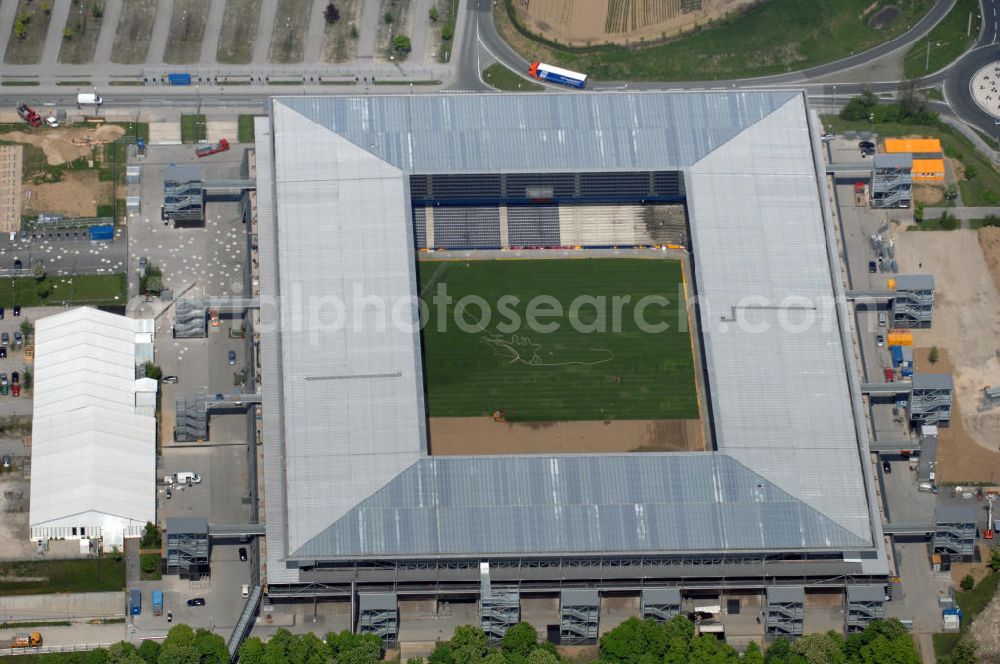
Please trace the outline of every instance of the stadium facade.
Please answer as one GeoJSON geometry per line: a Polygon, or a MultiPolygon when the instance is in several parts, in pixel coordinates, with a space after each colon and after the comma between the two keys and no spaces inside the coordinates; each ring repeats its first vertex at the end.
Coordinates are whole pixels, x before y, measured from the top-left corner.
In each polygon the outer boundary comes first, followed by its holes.
{"type": "Polygon", "coordinates": [[[433,95],[277,98],[256,125],[261,295],[276,304],[279,324],[261,334],[267,586],[270,597],[489,592],[489,583],[529,592],[564,592],[572,587],[622,591],[800,586],[835,587],[886,583],[888,566],[868,456],[868,443],[818,139],[822,129],[797,90],[503,95],[433,95]],[[435,457],[428,450],[419,330],[398,325],[379,326],[369,310],[352,306],[360,297],[410,303],[417,292],[415,250],[422,246],[479,248],[562,244],[552,208],[606,204],[682,203],[687,211],[706,397],[713,438],[711,452],[435,457]],[[459,221],[441,224],[428,239],[428,216],[459,221]],[[519,240],[509,241],[516,217],[519,240]]]}

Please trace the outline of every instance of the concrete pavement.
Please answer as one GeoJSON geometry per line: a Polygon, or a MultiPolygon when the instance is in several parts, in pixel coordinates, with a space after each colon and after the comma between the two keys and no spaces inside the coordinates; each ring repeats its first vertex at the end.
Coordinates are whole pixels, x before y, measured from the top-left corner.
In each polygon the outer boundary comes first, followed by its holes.
{"type": "MultiPolygon", "coordinates": [[[[63,41],[62,37],[64,28],[67,27],[67,21],[72,3],[63,2],[61,3],[53,3],[47,32],[46,41],[42,51],[41,64],[51,66],[57,64],[60,49],[63,41]]],[[[88,16],[88,20],[92,18],[88,16]]]]}
{"type": "Polygon", "coordinates": [[[263,0],[260,10],[259,20],[251,63],[257,65],[267,64],[268,54],[274,28],[276,14],[277,10],[278,0],[263,0]]]}
{"type": "Polygon", "coordinates": [[[304,62],[320,62],[322,57],[323,43],[326,25],[324,14],[325,8],[327,4],[325,0],[312,0],[313,4],[311,9],[304,49],[304,62]]]}
{"type": "Polygon", "coordinates": [[[226,0],[210,0],[210,6],[207,17],[204,35],[201,46],[201,50],[199,62],[209,64],[215,62],[219,39],[221,32],[225,8],[226,0]]]}
{"type": "Polygon", "coordinates": [[[11,35],[13,23],[16,16],[17,2],[4,2],[0,3],[0,59],[5,58],[6,49],[11,35]]]}
{"type": "Polygon", "coordinates": [[[165,51],[170,30],[170,26],[173,14],[174,0],[160,0],[156,5],[156,11],[151,39],[147,54],[147,62],[152,62],[161,63],[164,61],[165,51]]]}
{"type": "Polygon", "coordinates": [[[378,24],[380,19],[379,10],[380,9],[379,2],[374,1],[370,1],[363,4],[361,17],[360,21],[356,55],[360,59],[370,59],[374,57],[376,36],[378,24]]]}
{"type": "Polygon", "coordinates": [[[426,62],[428,56],[427,47],[430,28],[429,9],[435,5],[435,0],[411,0],[410,15],[410,23],[407,34],[411,37],[411,43],[412,49],[408,59],[418,63],[426,62]]]}
{"type": "Polygon", "coordinates": [[[961,221],[977,219],[981,219],[987,216],[1000,216],[1000,207],[965,207],[958,206],[949,208],[941,207],[924,207],[924,218],[930,220],[939,219],[945,210],[949,215],[961,221]]]}
{"type": "MultiPolygon", "coordinates": [[[[127,611],[127,599],[124,592],[94,592],[90,593],[67,593],[9,596],[0,597],[0,619],[5,622],[16,622],[68,620],[123,617],[127,611]]],[[[0,630],[0,639],[9,638],[7,632],[16,630],[0,630]]]]}
{"type": "Polygon", "coordinates": [[[106,0],[104,7],[104,16],[101,29],[95,50],[94,59],[94,63],[110,62],[115,38],[117,31],[123,4],[123,0],[106,0]]]}

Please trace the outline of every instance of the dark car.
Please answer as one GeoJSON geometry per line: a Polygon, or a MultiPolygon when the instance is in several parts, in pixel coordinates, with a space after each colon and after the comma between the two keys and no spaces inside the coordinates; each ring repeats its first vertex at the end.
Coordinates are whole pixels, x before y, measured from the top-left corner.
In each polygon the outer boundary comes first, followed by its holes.
{"type": "Polygon", "coordinates": [[[15,259],[14,264],[14,269],[17,270],[21,270],[22,268],[22,263],[21,259],[15,259]]]}
{"type": "Polygon", "coordinates": [[[248,560],[247,552],[246,548],[240,547],[238,551],[239,555],[239,559],[244,562],[248,560]]]}
{"type": "Polygon", "coordinates": [[[236,353],[234,350],[230,350],[228,354],[228,362],[231,366],[236,364],[236,353]]]}
{"type": "Polygon", "coordinates": [[[177,383],[179,378],[175,375],[166,375],[168,376],[165,376],[160,380],[164,383],[177,383]]]}
{"type": "Polygon", "coordinates": [[[205,606],[206,602],[204,598],[194,598],[187,600],[187,605],[192,607],[199,606],[205,606]]]}
{"type": "Polygon", "coordinates": [[[877,265],[876,261],[869,261],[868,265],[868,269],[870,273],[876,273],[877,271],[877,265]]]}
{"type": "Polygon", "coordinates": [[[858,142],[858,148],[862,150],[874,150],[876,146],[873,142],[864,140],[858,142]]]}
{"type": "Polygon", "coordinates": [[[167,624],[168,623],[172,623],[173,619],[173,615],[172,612],[167,612],[166,617],[167,624]]]}
{"type": "Polygon", "coordinates": [[[13,314],[15,317],[19,317],[21,312],[21,308],[20,305],[15,305],[13,308],[13,314]]]}
{"type": "Polygon", "coordinates": [[[15,385],[19,384],[20,380],[20,376],[19,372],[15,371],[13,371],[11,375],[11,383],[15,385]]]}
{"type": "Polygon", "coordinates": [[[892,470],[890,463],[888,461],[884,461],[883,460],[882,465],[883,472],[887,474],[891,474],[892,470]]]}
{"type": "Polygon", "coordinates": [[[5,346],[0,346],[0,359],[8,357],[7,356],[7,347],[5,346]]]}
{"type": "Polygon", "coordinates": [[[0,320],[3,320],[5,316],[5,311],[4,307],[0,306],[0,320]]]}

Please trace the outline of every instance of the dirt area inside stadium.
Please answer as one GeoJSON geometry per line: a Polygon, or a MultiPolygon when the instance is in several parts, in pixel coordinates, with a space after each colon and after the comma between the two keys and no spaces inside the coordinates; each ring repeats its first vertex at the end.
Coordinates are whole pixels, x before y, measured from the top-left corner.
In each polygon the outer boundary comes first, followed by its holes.
{"type": "Polygon", "coordinates": [[[1000,438],[1000,408],[983,409],[983,388],[1000,385],[1000,229],[986,228],[979,231],[969,230],[930,232],[905,232],[896,234],[896,254],[902,274],[925,273],[933,274],[935,279],[935,309],[932,329],[913,331],[917,370],[932,373],[952,373],[955,385],[955,399],[951,426],[940,430],[938,460],[939,482],[988,482],[1000,480],[998,442],[1000,438]],[[939,360],[933,364],[928,361],[929,349],[934,346],[939,348],[939,360]]]}
{"type": "Polygon", "coordinates": [[[574,46],[608,43],[622,44],[663,39],[723,17],[746,6],[754,4],[758,0],[604,0],[553,0],[549,1],[529,0],[514,0],[514,7],[521,22],[530,30],[550,40],[574,46]]]}
{"type": "Polygon", "coordinates": [[[601,453],[657,452],[676,451],[700,451],[705,449],[704,430],[699,420],[640,420],[503,423],[494,422],[491,417],[456,417],[452,418],[430,418],[430,443],[432,455],[447,456],[458,455],[601,453]]]}

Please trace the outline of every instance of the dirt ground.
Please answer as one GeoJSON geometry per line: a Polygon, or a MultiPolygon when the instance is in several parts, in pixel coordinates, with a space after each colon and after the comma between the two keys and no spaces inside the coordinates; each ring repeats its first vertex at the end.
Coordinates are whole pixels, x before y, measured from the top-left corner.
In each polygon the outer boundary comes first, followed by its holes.
{"type": "Polygon", "coordinates": [[[356,38],[351,36],[352,27],[356,30],[360,23],[361,3],[357,0],[345,0],[337,4],[340,14],[340,19],[335,23],[325,25],[322,58],[323,63],[338,62],[344,62],[353,60],[356,52],[356,38]]]}
{"type": "Polygon", "coordinates": [[[940,429],[938,461],[939,482],[988,482],[1000,480],[996,466],[1000,456],[997,452],[1000,435],[1000,408],[986,412],[978,412],[984,387],[1000,384],[1000,296],[995,285],[1000,278],[1000,229],[983,229],[985,246],[990,258],[985,257],[976,231],[970,230],[896,234],[896,253],[901,273],[931,273],[935,279],[935,306],[933,327],[928,330],[913,330],[917,370],[953,374],[956,392],[951,427],[940,429]],[[932,366],[926,359],[931,346],[939,346],[940,360],[932,366]]]}
{"type": "Polygon", "coordinates": [[[124,129],[117,125],[104,125],[94,128],[83,127],[51,129],[41,132],[11,132],[0,135],[0,140],[12,142],[32,144],[42,149],[46,156],[49,165],[58,165],[91,155],[92,148],[87,145],[76,145],[72,141],[91,139],[102,142],[111,142],[124,134],[124,129]]]}
{"type": "Polygon", "coordinates": [[[217,59],[219,63],[236,64],[245,64],[251,61],[257,30],[261,4],[261,0],[227,0],[224,14],[222,27],[217,48],[217,59]]]}
{"type": "Polygon", "coordinates": [[[175,0],[170,27],[170,31],[164,56],[164,62],[175,64],[190,64],[198,62],[210,3],[203,2],[199,0],[175,0]]]}
{"type": "Polygon", "coordinates": [[[914,202],[926,205],[936,205],[941,203],[944,199],[944,195],[945,191],[943,187],[927,185],[917,185],[912,188],[912,196],[914,202]]]}
{"type": "Polygon", "coordinates": [[[22,214],[31,215],[40,213],[59,214],[69,217],[96,217],[98,201],[103,202],[111,199],[111,182],[99,182],[99,173],[94,170],[65,172],[62,182],[36,185],[32,184],[24,185],[22,193],[22,214]]]}
{"type": "Polygon", "coordinates": [[[116,33],[116,38],[112,48],[111,61],[116,63],[137,64],[145,61],[151,37],[155,17],[156,7],[155,0],[131,0],[123,4],[116,33]]]}
{"type": "Polygon", "coordinates": [[[625,420],[606,423],[599,421],[508,423],[497,423],[488,417],[468,417],[464,418],[430,418],[430,445],[432,455],[546,454],[687,451],[705,450],[701,423],[697,420],[625,420]]]}
{"type": "Polygon", "coordinates": [[[599,0],[515,0],[515,8],[522,22],[531,30],[551,40],[578,46],[602,43],[629,43],[644,40],[651,41],[671,36],[726,15],[757,0],[607,0],[603,2],[599,0]]]}

